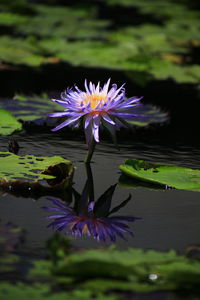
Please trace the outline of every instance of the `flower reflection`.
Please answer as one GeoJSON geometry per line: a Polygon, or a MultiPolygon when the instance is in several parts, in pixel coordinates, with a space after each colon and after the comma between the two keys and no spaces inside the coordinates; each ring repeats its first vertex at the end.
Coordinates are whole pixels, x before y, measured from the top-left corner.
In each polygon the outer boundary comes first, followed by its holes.
{"type": "Polygon", "coordinates": [[[87,180],[83,191],[81,195],[74,190],[73,192],[74,196],[74,206],[72,207],[54,198],[49,199],[54,206],[48,206],[42,207],[48,211],[53,211],[57,213],[47,217],[49,219],[54,219],[48,226],[59,232],[63,231],[66,234],[71,234],[75,237],[80,237],[84,235],[90,236],[99,241],[103,241],[110,240],[111,242],[115,242],[117,237],[126,240],[124,235],[128,235],[132,236],[133,234],[129,227],[128,223],[133,222],[138,219],[141,219],[131,216],[111,216],[127,204],[131,198],[130,194],[128,198],[115,208],[111,209],[112,198],[116,187],[116,185],[112,185],[97,201],[94,201],[93,192],[93,187],[90,180],[87,180]]]}

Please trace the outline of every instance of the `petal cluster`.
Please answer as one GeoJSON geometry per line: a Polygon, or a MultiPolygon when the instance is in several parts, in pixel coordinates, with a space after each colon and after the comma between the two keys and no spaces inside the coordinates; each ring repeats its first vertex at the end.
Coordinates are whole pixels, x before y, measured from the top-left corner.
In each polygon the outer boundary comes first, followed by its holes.
{"type": "Polygon", "coordinates": [[[67,117],[67,120],[62,123],[52,130],[56,131],[66,126],[78,127],[80,123],[80,120],[83,119],[86,140],[89,146],[94,138],[95,142],[99,142],[99,128],[101,124],[107,128],[113,136],[117,128],[124,126],[124,122],[121,120],[130,120],[137,116],[134,112],[134,108],[142,98],[134,97],[126,99],[124,85],[118,88],[116,84],[113,84],[110,88],[110,78],[101,88],[99,82],[96,86],[91,82],[87,83],[85,80],[85,91],[80,90],[77,86],[68,90],[61,94],[61,100],[51,99],[65,108],[64,112],[53,113],[49,115],[52,117],[67,117]]]}
{"type": "Polygon", "coordinates": [[[90,202],[87,207],[87,211],[84,213],[78,213],[73,209],[66,205],[62,202],[56,199],[50,199],[55,206],[48,206],[42,207],[49,211],[55,211],[57,214],[46,217],[54,220],[47,226],[51,226],[56,231],[63,231],[67,234],[71,234],[76,237],[81,236],[85,234],[94,238],[99,241],[106,241],[108,238],[111,242],[115,242],[117,236],[125,240],[124,235],[126,233],[133,235],[126,223],[135,221],[136,217],[121,217],[123,216],[115,217],[99,217],[95,216],[94,210],[95,206],[95,202],[90,202]]]}

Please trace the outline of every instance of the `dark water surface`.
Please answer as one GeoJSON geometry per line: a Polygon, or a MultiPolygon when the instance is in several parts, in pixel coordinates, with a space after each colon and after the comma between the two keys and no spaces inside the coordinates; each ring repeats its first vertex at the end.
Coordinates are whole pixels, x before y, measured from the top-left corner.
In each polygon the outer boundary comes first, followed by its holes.
{"type": "MultiPolygon", "coordinates": [[[[170,190],[157,190],[142,188],[130,188],[117,186],[113,199],[113,206],[117,205],[127,198],[129,193],[132,193],[132,198],[128,204],[119,211],[116,215],[131,215],[142,219],[130,224],[130,227],[134,234],[134,237],[127,236],[128,242],[118,239],[117,243],[121,248],[136,247],[148,249],[167,250],[172,248],[182,252],[188,245],[199,243],[200,229],[200,194],[196,192],[168,189],[170,190]]],[[[109,186],[118,182],[120,176],[120,172],[118,166],[128,158],[144,159],[154,162],[161,162],[174,164],[194,168],[200,168],[200,149],[191,147],[175,146],[148,145],[138,142],[134,142],[120,145],[120,153],[112,145],[103,142],[98,145],[95,153],[93,159],[92,167],[96,200],[109,186]]],[[[35,254],[40,254],[44,248],[45,242],[52,234],[52,229],[46,227],[48,222],[44,217],[48,214],[40,208],[49,204],[47,197],[43,197],[37,200],[26,198],[15,197],[8,194],[4,194],[0,196],[0,219],[4,222],[11,222],[25,229],[26,231],[26,241],[24,245],[24,251],[35,254]]],[[[50,156],[59,155],[74,162],[76,169],[74,177],[74,187],[79,193],[83,189],[86,179],[86,172],[83,160],[86,153],[86,147],[83,141],[65,140],[61,137],[55,134],[32,134],[28,136],[21,134],[12,138],[16,138],[21,147],[18,155],[23,155],[30,154],[42,156],[50,156]]],[[[89,237],[73,239],[73,244],[77,247],[89,248],[92,247],[103,247],[109,245],[109,243],[100,243],[89,237]]],[[[8,137],[0,137],[0,143],[1,151],[7,151],[8,137]]]]}

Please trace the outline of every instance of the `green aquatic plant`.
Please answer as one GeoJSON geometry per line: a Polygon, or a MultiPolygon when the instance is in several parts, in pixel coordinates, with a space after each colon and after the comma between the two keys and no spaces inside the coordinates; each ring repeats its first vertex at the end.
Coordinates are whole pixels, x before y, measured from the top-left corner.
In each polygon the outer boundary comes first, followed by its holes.
{"type": "MultiPolygon", "coordinates": [[[[111,27],[115,24],[115,17],[104,20],[98,18],[99,8],[92,4],[86,7],[71,6],[69,7],[34,4],[29,5],[32,11],[31,15],[14,8],[19,1],[13,2],[6,6],[4,2],[0,6],[0,24],[8,29],[9,36],[0,36],[0,60],[3,64],[24,65],[35,67],[45,64],[66,62],[75,66],[92,67],[101,67],[124,71],[132,81],[145,86],[150,80],[173,80],[179,83],[185,83],[198,84],[200,79],[200,68],[197,61],[193,60],[193,50],[199,47],[199,12],[190,9],[184,4],[167,1],[162,3],[158,1],[136,0],[110,0],[105,2],[106,7],[116,5],[119,9],[128,6],[137,10],[132,12],[134,21],[134,13],[142,19],[141,23],[120,28],[111,27]],[[152,16],[151,24],[146,20],[146,16],[152,16]]],[[[27,4],[23,0],[19,6],[27,9],[27,4]]]]}
{"type": "Polygon", "coordinates": [[[5,251],[1,253],[0,260],[0,272],[1,276],[0,285],[0,298],[5,299],[12,299],[14,295],[20,299],[26,299],[27,295],[41,299],[48,297],[50,299],[57,299],[70,296],[75,300],[77,295],[83,300],[86,294],[89,300],[90,296],[96,299],[103,299],[109,295],[119,300],[119,291],[122,296],[132,292],[143,293],[147,293],[155,291],[173,291],[199,295],[200,271],[200,264],[197,254],[197,259],[191,257],[192,250],[195,249],[198,255],[199,247],[192,247],[187,252],[187,256],[179,255],[173,250],[166,252],[160,252],[152,250],[145,251],[141,249],[118,250],[113,247],[106,249],[94,249],[78,251],[66,248],[68,244],[64,237],[60,238],[56,234],[47,245],[50,247],[51,254],[48,259],[40,259],[36,258],[27,260],[27,257],[15,255],[5,251]],[[5,278],[17,278],[14,284],[5,282],[5,278]],[[23,271],[26,266],[26,272],[23,271]]]}
{"type": "Polygon", "coordinates": [[[29,66],[34,67],[38,66],[45,62],[45,58],[41,55],[40,55],[36,45],[29,40],[30,39],[12,38],[8,36],[1,36],[0,39],[0,61],[6,63],[10,63],[14,65],[25,65],[29,66]]]}
{"type": "MultiPolygon", "coordinates": [[[[61,255],[49,270],[53,276],[55,282],[67,289],[73,289],[77,287],[77,282],[79,282],[79,288],[83,290],[89,290],[95,293],[106,293],[110,291],[120,292],[124,293],[128,291],[146,293],[156,291],[183,291],[189,293],[199,293],[198,286],[200,282],[200,274],[199,261],[185,256],[177,255],[175,251],[159,252],[152,250],[145,251],[141,249],[130,249],[122,251],[111,248],[106,249],[97,249],[87,250],[75,253],[61,255]]],[[[48,276],[41,270],[48,269],[48,265],[42,265],[39,261],[34,263],[34,268],[30,271],[29,279],[37,280],[43,272],[43,280],[48,276]]]]}
{"type": "Polygon", "coordinates": [[[0,110],[0,135],[9,135],[16,131],[18,131],[22,129],[22,124],[19,122],[17,120],[11,113],[5,110],[1,109],[0,110]]]}
{"type": "Polygon", "coordinates": [[[68,172],[69,179],[73,174],[73,167],[71,162],[59,156],[47,157],[37,157],[33,155],[19,156],[9,152],[0,152],[0,184],[3,185],[6,183],[8,184],[18,180],[39,181],[45,179],[54,179],[56,176],[51,173],[50,169],[57,165],[59,170],[59,163],[60,165],[60,172],[62,172],[62,163],[63,165],[63,172],[65,165],[68,172]]]}
{"type": "Polygon", "coordinates": [[[31,18],[27,15],[10,12],[4,10],[1,12],[0,10],[0,24],[13,30],[14,34],[19,34],[20,36],[24,36],[47,37],[52,37],[72,39],[90,39],[103,38],[107,35],[105,30],[108,26],[110,22],[106,20],[95,19],[96,11],[93,7],[85,9],[86,8],[79,8],[56,6],[50,6],[38,4],[39,5],[33,5],[34,9],[34,13],[31,18]]]}
{"type": "MultiPolygon", "coordinates": [[[[90,300],[94,299],[94,294],[92,291],[88,290],[80,290],[78,289],[74,291],[68,292],[67,293],[63,291],[61,292],[52,292],[50,287],[46,284],[36,284],[32,286],[27,285],[22,283],[17,283],[16,285],[8,283],[0,283],[0,297],[4,300],[9,300],[13,299],[20,300],[27,300],[27,298],[35,299],[40,300],[44,300],[48,298],[50,300],[90,300]]],[[[97,293],[95,296],[95,300],[117,300],[116,296],[108,295],[104,295],[101,293],[97,293]]]]}
{"type": "Polygon", "coordinates": [[[49,98],[47,94],[44,93],[40,95],[25,96],[27,95],[17,94],[14,97],[14,98],[7,101],[3,101],[2,104],[7,110],[11,111],[18,120],[22,120],[24,122],[29,121],[33,121],[41,118],[45,119],[46,115],[49,111],[50,109],[57,110],[58,110],[60,106],[57,103],[53,102],[49,102],[49,98]]]}
{"type": "Polygon", "coordinates": [[[200,170],[193,169],[180,167],[175,165],[167,165],[160,163],[154,163],[148,162],[141,160],[136,160],[128,160],[123,164],[119,166],[120,170],[126,175],[134,179],[148,182],[154,184],[172,187],[178,189],[184,189],[198,191],[200,190],[200,170]]]}

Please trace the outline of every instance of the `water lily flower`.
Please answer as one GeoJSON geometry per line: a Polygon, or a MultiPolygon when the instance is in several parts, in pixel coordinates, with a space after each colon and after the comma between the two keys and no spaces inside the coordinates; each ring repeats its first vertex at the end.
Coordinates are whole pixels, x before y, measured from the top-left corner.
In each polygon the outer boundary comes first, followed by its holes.
{"type": "Polygon", "coordinates": [[[90,236],[99,241],[105,241],[108,239],[112,242],[116,242],[116,237],[119,237],[125,240],[124,234],[134,235],[129,229],[127,223],[132,222],[139,218],[134,217],[130,216],[109,216],[113,213],[118,211],[119,209],[127,204],[131,197],[130,196],[118,206],[114,208],[110,211],[112,196],[114,192],[116,185],[111,186],[98,200],[97,202],[93,201],[89,201],[89,182],[87,181],[84,189],[82,195],[79,195],[76,191],[75,196],[76,200],[73,209],[64,203],[57,199],[53,198],[49,199],[55,206],[48,206],[42,207],[49,211],[54,211],[58,213],[47,217],[49,219],[55,219],[47,227],[51,226],[56,231],[63,231],[67,234],[72,234],[74,237],[86,235],[90,236]]]}
{"type": "Polygon", "coordinates": [[[80,121],[83,120],[84,129],[89,151],[86,162],[90,161],[94,150],[95,144],[99,142],[99,132],[100,124],[107,128],[115,141],[115,134],[117,129],[123,126],[128,126],[127,120],[131,120],[139,114],[134,112],[134,108],[143,97],[132,97],[128,99],[125,96],[125,91],[124,84],[118,88],[116,84],[113,84],[111,88],[109,88],[110,84],[110,78],[101,89],[99,82],[96,86],[91,82],[87,83],[85,79],[85,91],[80,90],[75,84],[74,89],[71,88],[61,94],[61,100],[51,99],[65,108],[64,112],[52,113],[48,116],[53,117],[66,117],[68,119],[53,129],[54,132],[66,126],[78,127],[80,125],[80,121]]]}

